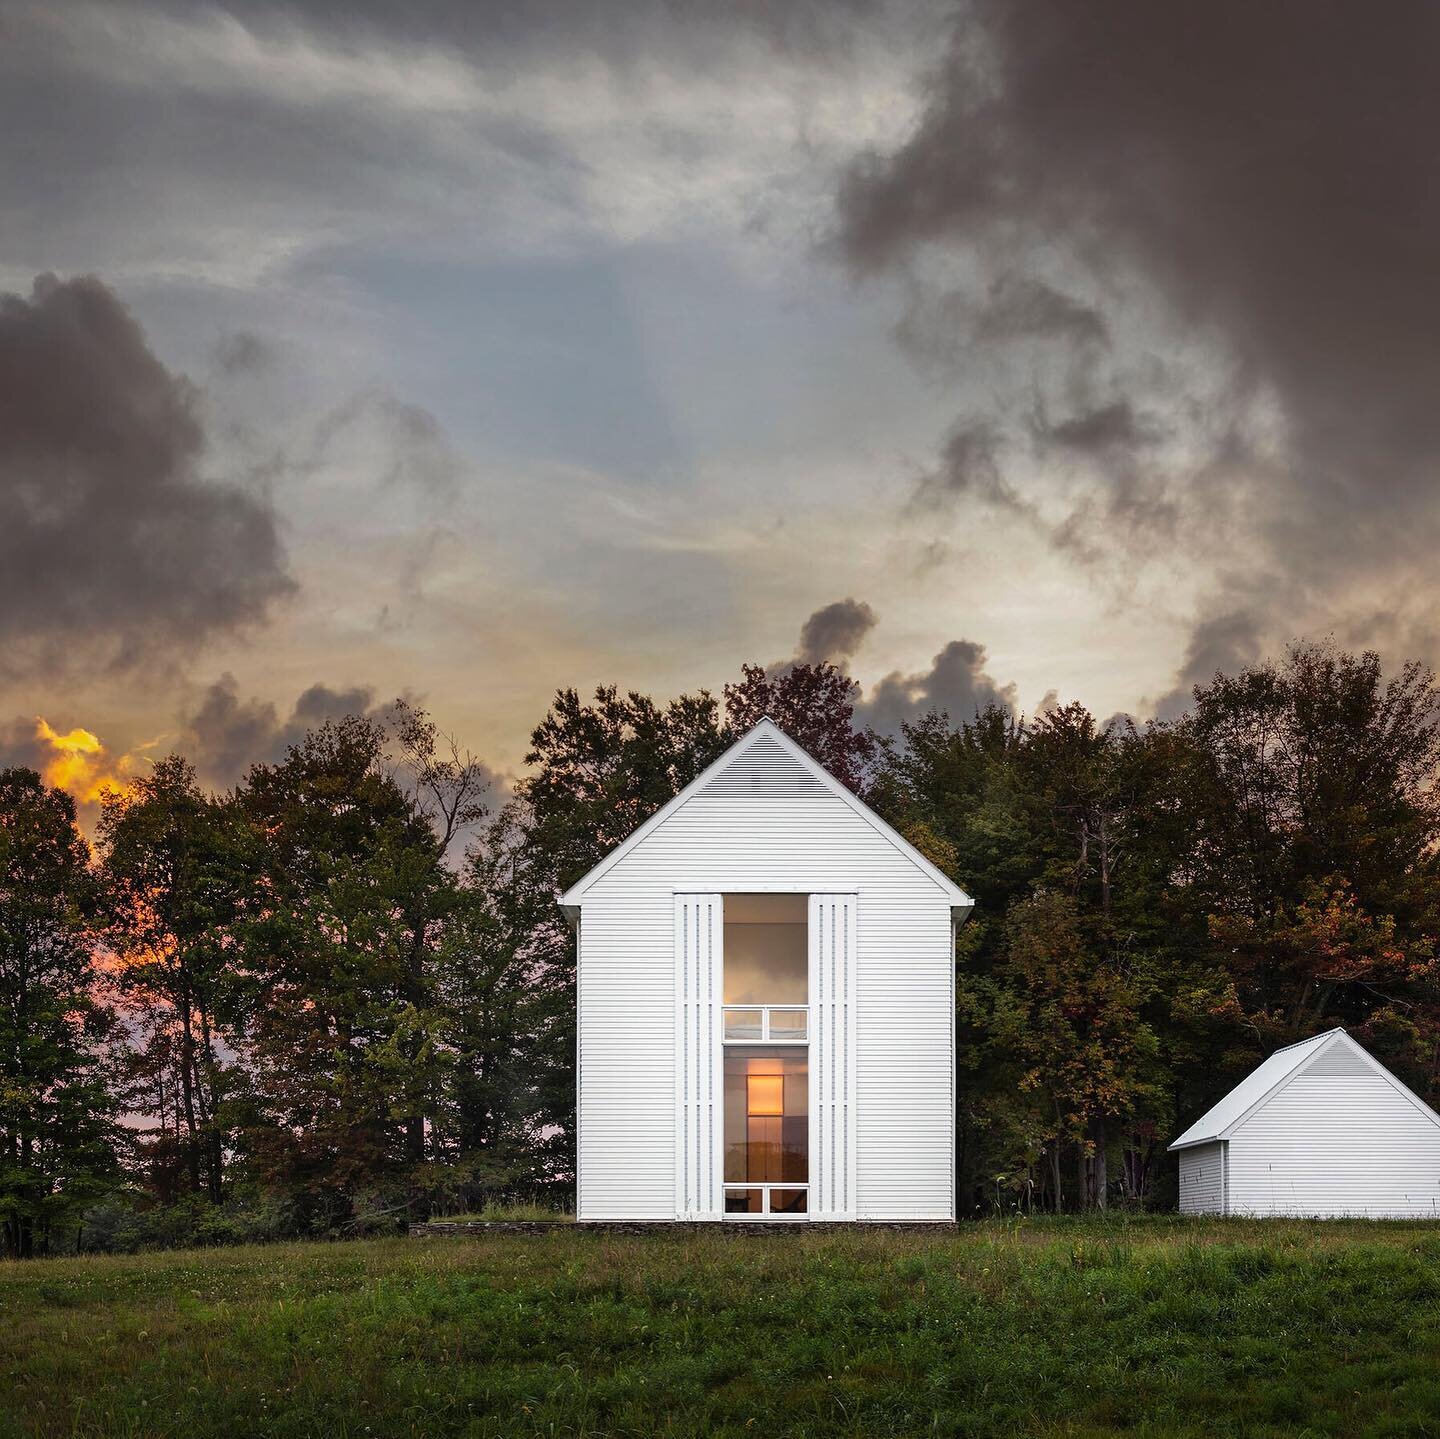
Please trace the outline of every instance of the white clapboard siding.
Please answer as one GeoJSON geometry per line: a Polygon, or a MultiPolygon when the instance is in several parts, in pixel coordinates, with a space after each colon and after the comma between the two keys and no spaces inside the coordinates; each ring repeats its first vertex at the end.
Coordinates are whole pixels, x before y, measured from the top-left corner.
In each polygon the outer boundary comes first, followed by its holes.
{"type": "Polygon", "coordinates": [[[676,896],[776,891],[854,897],[853,1214],[858,1218],[948,1219],[954,1215],[953,909],[970,902],[876,820],[864,814],[766,721],[730,751],[717,768],[565,896],[571,912],[579,912],[578,1116],[579,1212],[582,1219],[672,1219],[677,1217],[676,1052],[676,896]]]}
{"type": "Polygon", "coordinates": [[[1312,1067],[1301,1072],[1236,1130],[1230,1141],[1230,1209],[1236,1214],[1440,1218],[1440,1128],[1375,1070],[1347,1075],[1315,1074],[1312,1067]]]}
{"type": "Polygon", "coordinates": [[[1276,1052],[1175,1142],[1181,1153],[1181,1209],[1187,1208],[1185,1178],[1190,1158],[1222,1141],[1225,1152],[1225,1213],[1325,1217],[1440,1217],[1440,1118],[1342,1030],[1337,1029],[1276,1052]]]}
{"type": "Polygon", "coordinates": [[[1179,1209],[1184,1214],[1225,1214],[1225,1141],[1217,1141],[1188,1148],[1180,1152],[1179,1177],[1179,1209]]]}

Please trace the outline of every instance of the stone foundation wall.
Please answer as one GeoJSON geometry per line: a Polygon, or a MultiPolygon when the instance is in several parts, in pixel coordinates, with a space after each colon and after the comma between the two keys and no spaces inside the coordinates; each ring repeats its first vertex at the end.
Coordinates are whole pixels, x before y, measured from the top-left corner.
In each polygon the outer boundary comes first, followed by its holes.
{"type": "Polygon", "coordinates": [[[557,1221],[437,1221],[410,1225],[410,1237],[501,1234],[542,1234],[563,1231],[614,1235],[673,1236],[677,1234],[728,1233],[769,1236],[882,1230],[918,1234],[948,1234],[959,1229],[954,1221],[919,1222],[903,1221],[807,1222],[803,1221],[722,1221],[705,1223],[653,1221],[591,1221],[580,1223],[557,1221]]]}

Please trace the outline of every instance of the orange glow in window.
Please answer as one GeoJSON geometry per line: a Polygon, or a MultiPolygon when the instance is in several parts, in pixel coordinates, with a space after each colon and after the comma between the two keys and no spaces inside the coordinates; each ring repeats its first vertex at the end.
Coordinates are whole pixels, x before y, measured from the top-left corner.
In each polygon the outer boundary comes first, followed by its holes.
{"type": "Polygon", "coordinates": [[[749,1117],[783,1116],[783,1075],[747,1075],[747,1113],[749,1117]]]}

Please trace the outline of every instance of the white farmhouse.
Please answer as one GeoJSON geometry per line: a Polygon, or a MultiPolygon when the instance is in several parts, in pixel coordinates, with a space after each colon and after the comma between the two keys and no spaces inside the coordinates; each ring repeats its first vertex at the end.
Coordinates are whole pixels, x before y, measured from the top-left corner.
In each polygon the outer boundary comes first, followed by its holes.
{"type": "Polygon", "coordinates": [[[954,1218],[954,930],[973,904],[967,895],[767,718],[565,893],[560,904],[578,930],[578,1216],[579,1220],[949,1220],[954,1218]]]}
{"type": "Polygon", "coordinates": [[[1440,1217],[1440,1117],[1342,1030],[1337,1028],[1274,1053],[1169,1147],[1179,1151],[1180,1208],[1183,1213],[1325,1217],[1440,1217]]]}

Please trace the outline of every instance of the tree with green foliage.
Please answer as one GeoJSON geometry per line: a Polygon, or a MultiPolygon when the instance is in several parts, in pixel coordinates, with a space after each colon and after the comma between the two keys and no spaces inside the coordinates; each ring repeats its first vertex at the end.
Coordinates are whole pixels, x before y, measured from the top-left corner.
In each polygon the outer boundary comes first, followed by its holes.
{"type": "Polygon", "coordinates": [[[75,1219],[118,1179],[119,1135],[111,1047],[116,1038],[113,1016],[97,997],[98,981],[94,927],[96,890],[85,841],[77,830],[74,800],[27,768],[0,770],[0,1253],[20,1258],[45,1249],[55,1229],[75,1219]]]}
{"type": "Polygon", "coordinates": [[[871,805],[907,837],[924,829],[950,847],[955,869],[948,871],[976,901],[976,911],[964,934],[969,949],[995,947],[991,929],[1000,924],[1011,902],[1025,894],[1039,869],[1040,858],[1020,791],[1016,761],[1027,731],[1008,710],[992,704],[967,722],[953,727],[947,715],[932,712],[902,726],[900,738],[883,742],[866,797],[871,805]]]}
{"type": "Polygon", "coordinates": [[[1420,665],[1386,676],[1376,656],[1303,645],[1196,689],[1192,711],[1172,724],[1099,723],[1082,705],[1055,706],[1027,721],[995,705],[960,723],[930,713],[885,739],[856,728],[854,682],[832,665],[745,666],[736,682],[666,702],[604,686],[588,701],[563,689],[536,730],[512,798],[491,813],[491,774],[412,706],[323,725],[224,799],[204,794],[183,759],[168,759],[103,806],[98,871],[74,829],[74,807],[27,771],[10,771],[0,787],[5,859],[0,1084],[0,1208],[10,1249],[29,1248],[114,1167],[113,1111],[149,1090],[163,1119],[145,1150],[154,1198],[218,1198],[265,1189],[291,1229],[325,1231],[563,1184],[574,1176],[575,945],[556,900],[766,713],[978,901],[957,942],[958,1142],[962,1213],[1006,1202],[1068,1208],[1163,1201],[1171,1180],[1164,1145],[1184,1117],[1201,1112],[1274,1047],[1341,1021],[1427,1098],[1440,1091],[1440,689],[1420,665]],[[133,1051],[128,1076],[107,1068],[106,1046],[123,1033],[133,1051]],[[100,924],[114,958],[100,976],[94,942],[100,924]],[[102,992],[123,999],[123,1026],[99,1002],[102,992]]]}
{"type": "Polygon", "coordinates": [[[457,905],[436,956],[436,996],[450,1019],[451,1064],[435,1128],[436,1151],[445,1168],[436,1175],[449,1203],[481,1208],[493,1196],[549,1190],[573,1176],[574,1082],[574,964],[567,936],[556,922],[554,895],[544,876],[530,872],[538,859],[522,824],[522,807],[514,801],[503,808],[470,849],[460,876],[457,905]]]}
{"type": "Polygon", "coordinates": [[[1347,654],[1328,645],[1293,645],[1281,662],[1256,665],[1196,690],[1194,709],[1181,727],[1199,756],[1183,799],[1193,830],[1189,886],[1232,975],[1247,1028],[1271,1048],[1342,1022],[1424,1092],[1431,1092],[1440,1048],[1440,789],[1440,689],[1431,670],[1411,662],[1387,681],[1378,654],[1347,654]]]}
{"type": "Polygon", "coordinates": [[[108,791],[103,800],[98,835],[107,912],[106,941],[117,959],[113,983],[125,1000],[134,1030],[136,1088],[170,1092],[174,1106],[160,1105],[159,1149],[165,1149],[165,1109],[174,1107],[174,1144],[190,1192],[221,1203],[225,1156],[229,1144],[224,1114],[228,1073],[221,1033],[221,1014],[226,1002],[230,928],[235,915],[238,846],[233,808],[199,790],[192,765],[173,755],[138,777],[125,791],[108,791]]]}
{"type": "MultiPolygon", "coordinates": [[[[441,952],[451,952],[444,936],[467,909],[449,861],[464,846],[489,813],[490,772],[451,736],[444,735],[424,711],[402,699],[392,707],[392,725],[398,758],[392,772],[414,812],[427,822],[433,843],[428,855],[421,844],[409,847],[403,918],[408,935],[403,988],[404,999],[416,1015],[436,1008],[436,963],[441,952]]],[[[427,1134],[432,1121],[433,1099],[427,1102],[419,1091],[412,1090],[414,1100],[403,1120],[406,1163],[413,1169],[426,1163],[427,1134]]],[[[421,1064],[423,1047],[436,1042],[430,1030],[415,1023],[406,1026],[412,1051],[408,1057],[417,1075],[433,1069],[433,1064],[421,1064]]]]}
{"type": "Polygon", "coordinates": [[[1058,1211],[1062,1202],[1061,1153],[1068,1141],[1077,1161],[1077,1197],[1081,1207],[1105,1207],[1108,1190],[1107,1155],[1110,1130],[1116,1121],[1133,1120],[1148,1108],[1158,1040],[1142,1015],[1150,981],[1143,959],[1113,946],[1097,947],[1075,896],[1042,889],[1010,909],[1003,959],[990,981],[1005,998],[994,1006],[990,1043],[999,1045],[1017,1062],[1019,1090],[1041,1098],[1052,1207],[1058,1211]]]}
{"type": "MultiPolygon", "coordinates": [[[[1171,773],[1189,762],[1186,750],[1164,726],[1098,725],[1082,706],[1068,704],[1025,724],[996,706],[957,726],[936,713],[904,726],[899,741],[887,743],[868,796],[873,804],[976,897],[977,914],[961,932],[956,969],[961,1071],[956,1123],[962,1187],[977,1203],[993,1202],[995,1184],[1020,1198],[1042,1194],[1053,1207],[1065,1200],[1065,1172],[1076,1176],[1068,1202],[1103,1204],[1110,1188],[1108,1157],[1116,1150],[1125,1194],[1136,1201],[1149,1197],[1172,1113],[1178,1077],[1165,1058],[1176,1032],[1196,1029],[1193,1007],[1217,987],[1203,920],[1190,914],[1176,885],[1188,840],[1171,773]],[[1063,1057],[1072,1050],[1096,1073],[1093,1087],[1063,1057]]],[[[1193,1034],[1184,1063],[1199,1065],[1193,1034]]]]}
{"type": "Polygon", "coordinates": [[[525,760],[530,769],[516,787],[539,877],[543,874],[557,897],[717,758],[727,745],[716,700],[707,692],[679,697],[663,706],[636,691],[622,695],[614,686],[597,688],[592,704],[583,703],[574,689],[559,690],[548,714],[534,730],[525,760]]]}
{"type": "Polygon", "coordinates": [[[311,731],[279,764],[254,766],[235,798],[247,826],[244,871],[235,935],[243,1042],[261,1119],[249,1137],[264,1179],[293,1193],[313,1225],[352,1225],[361,1197],[398,1212],[410,1203],[414,1150],[407,1141],[413,1115],[430,1121],[444,1077],[446,1016],[437,1004],[428,965],[416,966],[417,928],[451,903],[452,874],[445,870],[433,826],[393,775],[382,725],[354,715],[311,731]]]}
{"type": "Polygon", "coordinates": [[[543,1023],[529,1043],[538,1098],[537,1115],[545,1117],[547,1161],[574,1175],[575,1051],[575,943],[557,904],[560,895],[716,759],[727,745],[716,700],[709,694],[684,695],[662,706],[647,696],[601,686],[587,705],[572,688],[558,692],[549,712],[533,732],[526,760],[529,770],[516,785],[513,803],[470,869],[471,881],[487,885],[499,879],[507,888],[471,912],[485,917],[488,935],[508,950],[508,962],[535,984],[543,1023]]]}

